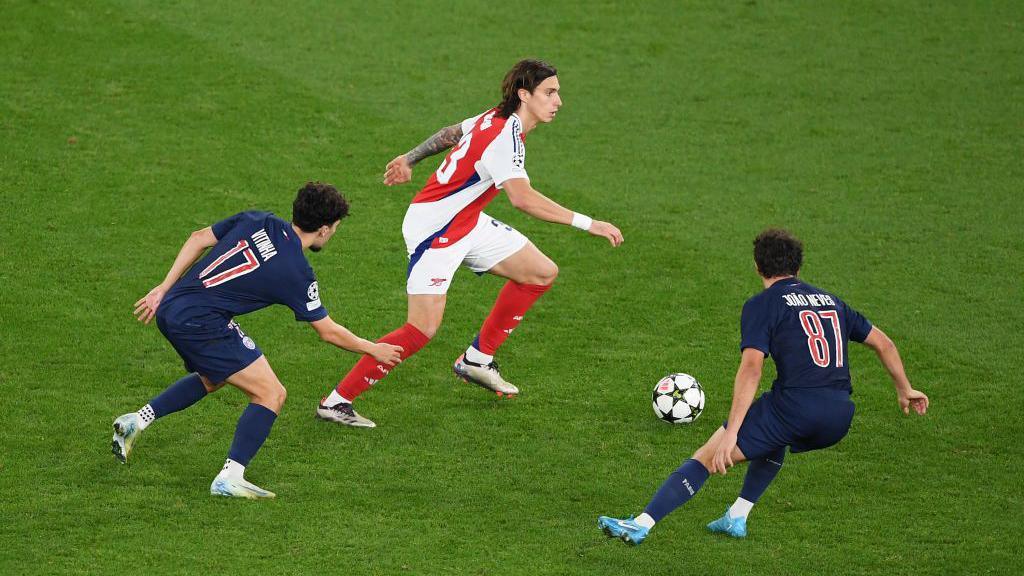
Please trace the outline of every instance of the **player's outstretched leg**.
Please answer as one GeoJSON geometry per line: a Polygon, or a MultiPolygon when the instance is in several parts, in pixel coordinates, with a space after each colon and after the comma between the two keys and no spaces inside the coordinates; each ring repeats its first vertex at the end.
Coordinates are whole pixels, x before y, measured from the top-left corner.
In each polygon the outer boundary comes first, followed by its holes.
{"type": "Polygon", "coordinates": [[[558,267],[532,243],[527,242],[521,249],[492,267],[488,272],[508,279],[498,296],[492,309],[473,342],[454,363],[453,370],[457,377],[501,395],[513,396],[519,393],[518,388],[503,378],[494,357],[500,347],[522,321],[526,313],[551,286],[558,274],[558,267]]]}
{"type": "Polygon", "coordinates": [[[128,457],[140,433],[154,421],[159,418],[184,409],[194,404],[206,396],[210,389],[204,381],[198,374],[192,373],[175,382],[138,411],[120,416],[113,423],[112,453],[123,463],[127,463],[128,457]]]}
{"type": "MultiPolygon", "coordinates": [[[[709,468],[715,451],[721,438],[725,433],[725,427],[720,427],[703,446],[694,453],[693,457],[684,461],[679,468],[670,475],[655,494],[640,515],[626,523],[644,529],[640,541],[633,540],[628,543],[638,544],[645,538],[654,525],[670,513],[690,500],[700,489],[709,476],[709,468]]],[[[731,455],[734,463],[745,461],[745,457],[738,447],[734,447],[731,455]]],[[[600,517],[599,526],[611,536],[615,536],[614,532],[609,533],[601,519],[606,517],[600,517]]],[[[615,518],[608,520],[619,522],[615,518]]]]}
{"type": "Polygon", "coordinates": [[[752,508],[766,490],[781,469],[785,455],[785,447],[782,447],[762,458],[751,460],[748,466],[743,485],[739,496],[732,506],[719,518],[709,523],[707,527],[711,532],[724,533],[735,538],[744,538],[747,534],[747,518],[752,508]]]}
{"type": "MultiPolygon", "coordinates": [[[[344,425],[356,427],[371,428],[376,426],[373,421],[360,415],[353,409],[352,402],[360,395],[388,374],[391,369],[368,355],[364,355],[346,375],[329,395],[321,400],[315,413],[317,418],[344,425]]],[[[401,355],[403,361],[414,354],[429,342],[430,338],[411,323],[407,323],[401,327],[379,339],[378,342],[382,342],[397,345],[403,348],[401,355]]]]}
{"type": "Polygon", "coordinates": [[[266,440],[286,398],[286,392],[264,356],[260,356],[256,361],[226,379],[229,383],[239,388],[250,397],[251,402],[244,410],[238,422],[225,465],[212,482],[210,489],[211,495],[250,498],[271,498],[276,495],[249,482],[244,477],[245,469],[266,440]]]}

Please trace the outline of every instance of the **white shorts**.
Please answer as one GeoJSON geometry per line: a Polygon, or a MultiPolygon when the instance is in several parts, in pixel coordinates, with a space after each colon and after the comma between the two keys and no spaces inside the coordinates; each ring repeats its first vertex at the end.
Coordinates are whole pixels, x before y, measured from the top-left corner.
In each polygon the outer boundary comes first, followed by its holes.
{"type": "Polygon", "coordinates": [[[446,294],[454,275],[460,264],[463,264],[475,273],[482,274],[523,248],[529,242],[525,236],[510,226],[481,213],[476,226],[470,233],[453,244],[440,248],[428,248],[420,254],[416,255],[416,249],[424,239],[405,237],[410,260],[407,276],[407,294],[446,294]]]}

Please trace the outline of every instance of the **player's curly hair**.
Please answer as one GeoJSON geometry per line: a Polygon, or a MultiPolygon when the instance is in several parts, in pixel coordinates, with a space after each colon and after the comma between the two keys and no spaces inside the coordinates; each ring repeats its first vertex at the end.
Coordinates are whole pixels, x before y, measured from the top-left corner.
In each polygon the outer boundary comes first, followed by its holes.
{"type": "Polygon", "coordinates": [[[525,59],[516,63],[506,75],[502,84],[502,99],[497,116],[508,118],[517,110],[521,103],[518,93],[518,89],[525,89],[531,93],[536,89],[538,85],[548,78],[557,75],[557,71],[555,67],[543,61],[535,59],[525,59]]]}
{"type": "Polygon", "coordinates": [[[803,243],[785,229],[765,229],[753,241],[754,258],[759,274],[766,278],[791,275],[796,276],[802,264],[803,252],[803,243]]]}
{"type": "Polygon", "coordinates": [[[335,187],[329,184],[318,182],[307,182],[299,191],[293,203],[292,222],[302,230],[306,232],[316,232],[322,225],[330,226],[349,214],[349,206],[346,200],[335,187]]]}

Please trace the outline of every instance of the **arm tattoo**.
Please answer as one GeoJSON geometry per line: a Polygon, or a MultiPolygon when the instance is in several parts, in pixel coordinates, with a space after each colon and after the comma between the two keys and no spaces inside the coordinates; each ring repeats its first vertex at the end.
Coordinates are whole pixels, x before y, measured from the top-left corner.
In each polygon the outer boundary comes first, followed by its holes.
{"type": "Polygon", "coordinates": [[[456,124],[441,129],[429,138],[406,154],[406,159],[411,167],[416,164],[421,160],[457,145],[463,134],[461,124],[456,124]]]}

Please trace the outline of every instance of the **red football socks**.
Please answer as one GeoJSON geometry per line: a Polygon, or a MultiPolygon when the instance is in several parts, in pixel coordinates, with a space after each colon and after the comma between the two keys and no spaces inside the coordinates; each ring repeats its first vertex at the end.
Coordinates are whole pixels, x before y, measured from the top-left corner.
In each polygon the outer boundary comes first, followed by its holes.
{"type": "Polygon", "coordinates": [[[485,321],[474,344],[477,349],[487,355],[493,355],[518,325],[527,311],[531,308],[535,301],[549,289],[551,285],[520,284],[509,280],[502,289],[489,316],[485,321]]]}
{"type": "MultiPolygon", "coordinates": [[[[379,362],[370,355],[363,355],[360,359],[344,378],[340,381],[336,389],[337,393],[349,401],[353,401],[368,388],[387,375],[390,368],[379,362]]],[[[404,349],[401,355],[403,361],[410,357],[427,344],[429,338],[413,325],[406,323],[401,327],[382,337],[377,341],[400,346],[404,349]]]]}

